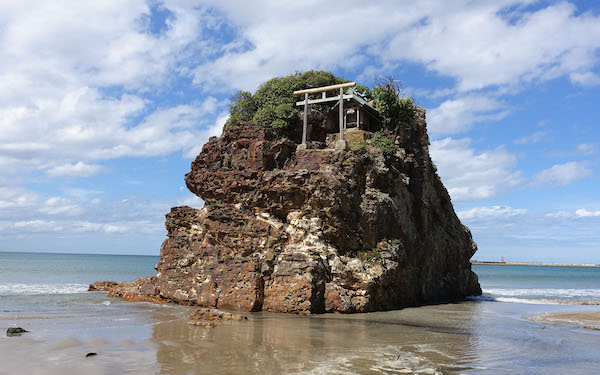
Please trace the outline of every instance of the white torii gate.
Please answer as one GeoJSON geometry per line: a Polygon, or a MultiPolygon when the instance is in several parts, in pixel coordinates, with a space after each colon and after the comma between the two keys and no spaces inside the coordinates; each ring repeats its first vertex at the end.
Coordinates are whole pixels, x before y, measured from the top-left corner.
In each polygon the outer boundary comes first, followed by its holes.
{"type": "Polygon", "coordinates": [[[312,104],[335,101],[339,101],[339,120],[340,138],[336,144],[336,148],[345,148],[344,135],[344,117],[343,100],[352,98],[352,95],[344,95],[344,88],[353,87],[357,86],[355,81],[346,83],[321,87],[294,91],[295,96],[304,94],[304,101],[300,101],[296,103],[296,106],[304,106],[303,130],[302,137],[302,144],[297,147],[300,149],[306,149],[308,113],[308,105],[312,104]],[[330,91],[339,89],[339,96],[331,97],[326,97],[327,91],[330,91]],[[308,95],[314,93],[322,93],[322,98],[309,100],[308,95]]]}

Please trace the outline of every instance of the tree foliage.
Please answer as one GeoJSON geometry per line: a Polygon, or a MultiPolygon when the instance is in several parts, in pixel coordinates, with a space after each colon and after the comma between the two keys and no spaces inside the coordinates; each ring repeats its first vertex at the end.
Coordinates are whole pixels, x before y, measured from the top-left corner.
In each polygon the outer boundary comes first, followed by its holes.
{"type": "MultiPolygon", "coordinates": [[[[312,70],[303,73],[299,72],[286,76],[273,78],[260,85],[254,95],[246,91],[238,91],[230,100],[229,106],[230,116],[225,126],[229,126],[239,121],[250,121],[257,125],[273,128],[280,134],[288,134],[291,130],[299,127],[301,123],[301,108],[295,106],[296,102],[305,98],[293,94],[294,91],[309,88],[340,84],[348,81],[329,72],[312,70]]],[[[383,124],[386,129],[392,129],[402,122],[407,122],[411,120],[413,104],[411,98],[404,98],[401,82],[394,75],[383,78],[377,78],[372,89],[365,86],[356,86],[356,91],[361,94],[368,100],[374,100],[377,108],[383,120],[383,124]]],[[[311,110],[329,111],[330,106],[326,104],[318,105],[311,106],[311,110]]],[[[320,97],[320,93],[308,97],[313,98],[320,97]]]]}
{"type": "Polygon", "coordinates": [[[392,129],[402,122],[409,122],[412,118],[412,108],[413,106],[412,99],[403,97],[402,82],[396,79],[396,76],[387,76],[375,79],[375,85],[372,90],[374,98],[377,104],[377,108],[383,120],[384,127],[388,129],[392,129]]]}
{"type": "Polygon", "coordinates": [[[234,96],[230,98],[229,105],[230,119],[229,117],[228,123],[234,123],[240,121],[251,121],[254,115],[257,110],[257,105],[255,101],[254,101],[250,92],[242,91],[238,91],[234,96]]]}
{"type": "Polygon", "coordinates": [[[284,134],[290,128],[299,124],[300,120],[300,109],[295,106],[296,101],[304,99],[292,93],[297,90],[314,87],[318,87],[343,83],[347,81],[328,72],[311,70],[304,73],[297,72],[291,75],[274,78],[260,85],[254,95],[248,92],[240,91],[231,98],[229,106],[230,116],[226,126],[242,120],[249,121],[261,126],[270,127],[284,134]]]}

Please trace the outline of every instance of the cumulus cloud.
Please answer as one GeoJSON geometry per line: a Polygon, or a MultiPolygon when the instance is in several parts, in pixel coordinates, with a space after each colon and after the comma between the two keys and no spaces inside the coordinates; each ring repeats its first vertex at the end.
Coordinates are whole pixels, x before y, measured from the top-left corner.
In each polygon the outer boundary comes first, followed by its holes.
{"type": "Polygon", "coordinates": [[[13,222],[5,221],[0,221],[0,232],[7,234],[17,234],[21,235],[26,234],[51,233],[73,234],[94,233],[117,234],[154,234],[162,232],[162,224],[145,220],[141,220],[102,222],[96,222],[77,220],[66,220],[58,221],[37,219],[39,220],[26,220],[13,222]]]}
{"type": "Polygon", "coordinates": [[[446,100],[437,107],[428,111],[428,129],[432,135],[449,134],[463,132],[469,129],[473,124],[498,121],[507,115],[507,111],[504,105],[494,99],[483,96],[468,96],[446,100]]]}
{"type": "Polygon", "coordinates": [[[216,88],[219,84],[251,90],[268,77],[306,68],[342,68],[347,64],[355,65],[364,61],[372,61],[372,70],[376,71],[378,65],[392,68],[405,61],[415,62],[438,74],[456,78],[458,91],[478,90],[486,87],[515,86],[532,81],[549,79],[568,74],[574,82],[590,75],[590,70],[597,62],[596,50],[600,47],[600,17],[590,13],[579,14],[574,5],[563,2],[528,9],[531,0],[508,0],[489,2],[462,0],[449,3],[394,1],[379,2],[377,7],[358,1],[349,1],[343,9],[334,3],[319,3],[318,8],[310,1],[291,4],[274,1],[262,1],[260,5],[229,0],[208,2],[238,31],[237,38],[224,48],[220,58],[200,65],[194,72],[195,82],[216,88]],[[350,19],[365,19],[378,20],[339,44],[339,26],[350,19]]]}
{"type": "Polygon", "coordinates": [[[52,177],[61,177],[65,176],[82,177],[88,177],[100,173],[103,169],[102,165],[92,164],[88,164],[80,161],[74,164],[66,163],[68,164],[59,165],[51,168],[46,171],[47,174],[52,177]]]}
{"type": "Polygon", "coordinates": [[[207,142],[210,137],[217,136],[221,135],[225,124],[229,117],[229,112],[227,111],[219,114],[216,119],[214,123],[208,128],[202,131],[197,135],[184,154],[187,157],[192,158],[199,154],[202,149],[203,145],[207,142]]]}
{"type": "Polygon", "coordinates": [[[517,161],[516,157],[508,152],[502,147],[482,152],[478,152],[470,146],[470,139],[454,139],[449,137],[431,143],[430,151],[433,159],[438,169],[438,173],[441,177],[453,200],[473,200],[493,197],[509,190],[520,184],[523,180],[521,172],[514,170],[517,161]]]}
{"type": "Polygon", "coordinates": [[[589,155],[598,153],[599,148],[598,143],[582,143],[577,146],[576,151],[578,153],[589,155]]]}
{"type": "Polygon", "coordinates": [[[592,170],[588,168],[585,162],[574,161],[561,164],[557,164],[548,169],[542,170],[533,177],[533,184],[536,185],[550,184],[560,186],[564,186],[581,179],[588,177],[592,174],[592,170]]]}
{"type": "Polygon", "coordinates": [[[19,188],[0,187],[0,236],[4,238],[22,238],[28,234],[36,235],[58,233],[65,238],[70,238],[75,235],[90,236],[101,234],[118,236],[122,234],[127,234],[136,237],[143,235],[153,235],[158,243],[164,232],[164,215],[177,199],[168,199],[149,201],[133,196],[129,198],[117,200],[100,200],[96,198],[89,199],[100,192],[96,191],[76,191],[70,194],[73,199],[56,196],[49,196],[19,188]]]}
{"type": "Polygon", "coordinates": [[[476,219],[487,217],[501,217],[505,218],[520,215],[527,214],[527,209],[514,208],[507,206],[498,206],[480,207],[475,207],[470,209],[457,212],[457,214],[461,220],[465,220],[476,219]]]}
{"type": "Polygon", "coordinates": [[[124,4],[119,1],[105,1],[101,4],[61,0],[42,3],[26,1],[0,3],[0,38],[4,42],[0,54],[0,174],[41,170],[53,177],[87,177],[103,171],[98,161],[126,156],[152,156],[187,150],[195,145],[192,141],[210,125],[211,116],[225,104],[210,95],[201,100],[185,98],[189,103],[169,106],[156,105],[146,93],[161,94],[163,86],[170,90],[172,81],[184,70],[190,54],[200,54],[211,49],[211,41],[202,33],[210,21],[204,8],[182,2],[161,3],[136,0],[124,4]],[[157,9],[170,15],[165,19],[156,16],[157,9]]]}
{"type": "Polygon", "coordinates": [[[600,76],[593,72],[590,71],[586,72],[575,72],[570,74],[569,76],[572,82],[580,85],[586,87],[591,87],[595,86],[600,85],[600,76]]]}
{"type": "MultiPolygon", "coordinates": [[[[521,86],[564,76],[577,85],[597,85],[596,69],[600,44],[600,15],[581,12],[567,2],[536,3],[526,0],[429,2],[385,1],[374,4],[350,0],[341,9],[337,3],[308,1],[292,3],[270,0],[251,2],[205,0],[202,5],[189,1],[108,0],[99,2],[50,1],[25,0],[0,2],[0,161],[0,227],[38,230],[61,228],[68,233],[135,233],[136,227],[162,230],[163,215],[171,202],[101,201],[82,191],[61,197],[17,187],[32,175],[45,175],[54,178],[91,176],[107,170],[103,165],[106,160],[125,157],[149,157],[181,152],[184,157],[194,157],[208,138],[219,134],[228,116],[220,93],[238,89],[252,90],[267,78],[305,69],[327,69],[355,74],[366,81],[374,73],[395,71],[405,63],[414,63],[451,83],[431,94],[435,97],[447,99],[429,111],[429,127],[433,135],[462,133],[479,123],[498,121],[509,112],[504,95],[521,86]],[[340,27],[355,19],[376,20],[340,42],[340,27]],[[167,18],[156,17],[159,10],[167,18]]],[[[447,138],[432,142],[431,153],[454,200],[490,198],[511,189],[522,181],[521,173],[515,170],[516,158],[502,147],[478,152],[467,139],[447,138]]],[[[589,155],[598,151],[593,144],[581,144],[578,150],[589,155]]]]}
{"type": "Polygon", "coordinates": [[[527,136],[515,139],[512,143],[524,145],[525,144],[531,144],[540,142],[545,139],[546,139],[548,135],[548,131],[539,131],[527,136]]]}
{"type": "Polygon", "coordinates": [[[20,232],[30,233],[51,232],[59,232],[63,230],[62,226],[57,224],[55,221],[35,220],[31,220],[29,221],[18,221],[13,224],[12,223],[12,227],[20,232]]]}
{"type": "Polygon", "coordinates": [[[480,249],[476,255],[476,259],[494,259],[503,255],[505,259],[510,259],[526,261],[539,261],[543,259],[559,262],[578,260],[583,263],[598,263],[598,254],[597,250],[600,237],[598,230],[598,217],[580,217],[573,212],[557,211],[548,213],[532,211],[526,213],[507,217],[501,215],[495,216],[474,217],[465,221],[473,233],[474,240],[478,243],[480,249]]]}
{"type": "Polygon", "coordinates": [[[600,210],[596,211],[590,211],[586,209],[579,209],[575,212],[577,216],[584,217],[599,217],[600,215],[600,210]]]}
{"type": "Polygon", "coordinates": [[[195,208],[200,208],[204,206],[204,200],[199,197],[195,195],[190,195],[184,198],[178,200],[176,203],[177,206],[189,206],[195,208]]]}
{"type": "Polygon", "coordinates": [[[525,82],[551,79],[561,75],[584,71],[596,65],[596,51],[600,46],[600,25],[598,17],[592,14],[578,14],[574,5],[565,2],[553,4],[530,11],[518,7],[528,5],[528,1],[498,1],[493,3],[485,2],[463,2],[457,7],[455,2],[442,6],[435,4],[439,9],[425,16],[424,21],[413,26],[404,33],[400,33],[390,42],[389,58],[407,58],[426,65],[431,71],[457,78],[459,90],[467,91],[486,87],[507,85],[516,86],[525,82]],[[505,11],[512,6],[516,11],[505,11]],[[549,33],[555,37],[548,38],[549,33]]]}
{"type": "Polygon", "coordinates": [[[14,218],[14,219],[26,217],[30,218],[42,215],[47,216],[61,215],[72,216],[81,213],[81,207],[74,201],[67,198],[55,196],[45,196],[36,192],[20,188],[10,187],[0,187],[0,218],[14,218]]]}

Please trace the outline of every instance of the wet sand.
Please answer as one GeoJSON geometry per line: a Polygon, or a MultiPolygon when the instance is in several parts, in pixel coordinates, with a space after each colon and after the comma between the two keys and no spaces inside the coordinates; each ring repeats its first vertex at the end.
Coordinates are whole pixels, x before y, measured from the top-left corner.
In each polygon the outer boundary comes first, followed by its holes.
{"type": "Polygon", "coordinates": [[[555,324],[570,328],[577,328],[595,331],[600,331],[600,311],[574,311],[570,312],[550,313],[532,317],[531,319],[538,322],[550,324],[555,324]]]}
{"type": "MultiPolygon", "coordinates": [[[[600,336],[597,332],[567,329],[526,318],[544,313],[572,314],[573,307],[511,304],[492,302],[472,302],[412,308],[396,311],[350,315],[331,314],[308,316],[261,313],[246,314],[250,320],[243,322],[225,322],[216,327],[208,328],[190,325],[187,316],[196,309],[178,306],[132,303],[111,299],[107,306],[105,297],[97,296],[98,302],[90,313],[57,315],[47,318],[35,312],[29,312],[0,319],[2,326],[19,326],[32,331],[20,337],[0,337],[0,374],[200,374],[394,374],[413,373],[470,374],[593,373],[600,365],[600,336]],[[88,351],[99,355],[86,358],[88,351]]],[[[574,306],[593,316],[600,314],[598,306],[574,306]]]]}

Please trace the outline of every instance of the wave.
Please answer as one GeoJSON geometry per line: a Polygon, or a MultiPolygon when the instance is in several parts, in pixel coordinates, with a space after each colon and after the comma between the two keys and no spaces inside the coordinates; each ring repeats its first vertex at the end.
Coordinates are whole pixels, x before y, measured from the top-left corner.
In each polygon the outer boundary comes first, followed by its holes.
{"type": "Polygon", "coordinates": [[[27,284],[12,283],[14,284],[0,284],[0,295],[37,295],[60,294],[72,294],[85,292],[89,289],[87,284],[27,284]]]}
{"type": "Polygon", "coordinates": [[[562,288],[558,289],[548,288],[524,288],[520,289],[500,288],[484,288],[483,292],[499,297],[512,297],[545,298],[595,298],[600,299],[600,289],[570,289],[562,288]]]}
{"type": "Polygon", "coordinates": [[[492,288],[488,289],[483,289],[483,294],[480,296],[469,297],[468,300],[512,303],[535,304],[570,305],[600,305],[600,290],[596,289],[555,289],[543,288],[519,289],[497,288],[492,288]]]}

